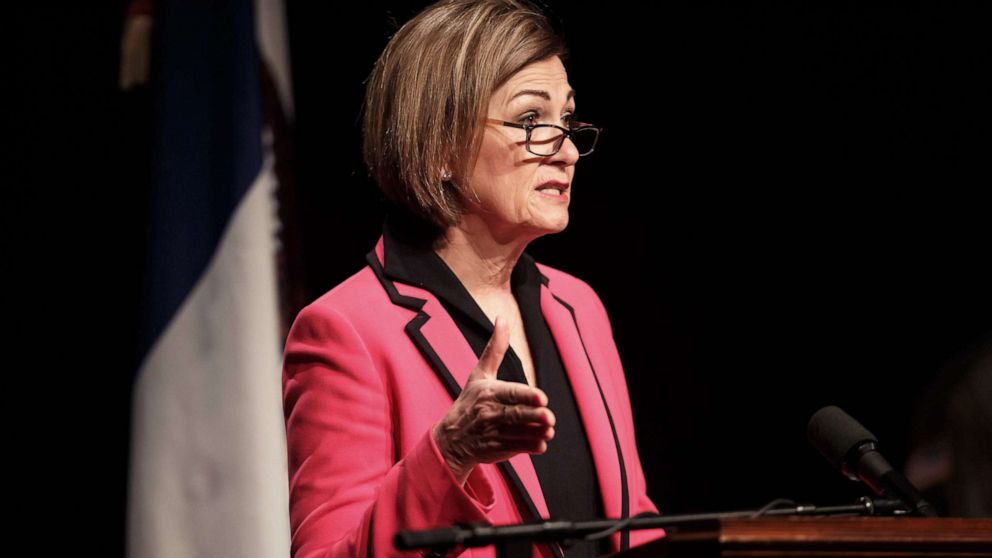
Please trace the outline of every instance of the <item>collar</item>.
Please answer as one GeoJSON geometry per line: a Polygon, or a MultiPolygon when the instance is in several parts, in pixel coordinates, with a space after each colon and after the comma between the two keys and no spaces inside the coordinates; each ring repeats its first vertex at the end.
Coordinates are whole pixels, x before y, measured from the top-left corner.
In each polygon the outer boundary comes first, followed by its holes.
{"type": "MultiPolygon", "coordinates": [[[[412,232],[402,218],[390,213],[386,218],[383,227],[383,272],[387,277],[428,290],[441,300],[448,308],[458,312],[486,331],[491,332],[493,325],[449,266],[430,246],[427,242],[412,232]]],[[[548,284],[548,278],[541,273],[532,257],[524,251],[518,260],[511,274],[511,290],[518,300],[534,300],[539,306],[540,286],[548,284]]]]}

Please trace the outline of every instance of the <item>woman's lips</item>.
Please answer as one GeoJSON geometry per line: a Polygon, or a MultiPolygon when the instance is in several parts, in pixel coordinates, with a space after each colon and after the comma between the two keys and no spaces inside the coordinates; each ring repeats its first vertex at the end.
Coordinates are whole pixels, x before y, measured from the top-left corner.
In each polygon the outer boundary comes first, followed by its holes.
{"type": "Polygon", "coordinates": [[[560,184],[544,184],[538,190],[538,194],[545,198],[562,202],[568,200],[568,185],[561,186],[560,184]],[[554,188],[561,188],[561,194],[559,190],[554,188]]]}
{"type": "Polygon", "coordinates": [[[548,181],[543,183],[536,188],[539,192],[546,193],[550,195],[558,195],[554,189],[556,189],[562,193],[560,194],[565,194],[569,188],[569,183],[558,181],[548,181]]]}

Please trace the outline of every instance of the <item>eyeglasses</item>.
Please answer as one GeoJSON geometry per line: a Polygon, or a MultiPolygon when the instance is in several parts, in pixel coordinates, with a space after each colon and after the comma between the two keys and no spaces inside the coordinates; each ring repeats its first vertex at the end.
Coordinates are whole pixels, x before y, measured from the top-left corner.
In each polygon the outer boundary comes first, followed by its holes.
{"type": "Polygon", "coordinates": [[[526,130],[526,147],[529,152],[535,155],[544,157],[554,155],[558,153],[566,138],[570,138],[581,156],[590,154],[594,149],[602,128],[586,123],[577,122],[570,129],[551,124],[520,124],[487,117],[488,122],[526,130]]]}

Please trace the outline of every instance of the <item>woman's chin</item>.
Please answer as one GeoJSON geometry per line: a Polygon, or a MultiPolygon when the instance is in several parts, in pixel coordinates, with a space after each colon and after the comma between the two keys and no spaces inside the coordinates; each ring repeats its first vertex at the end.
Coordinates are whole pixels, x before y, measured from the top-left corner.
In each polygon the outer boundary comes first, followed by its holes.
{"type": "Polygon", "coordinates": [[[567,226],[569,221],[567,212],[563,217],[556,219],[541,222],[537,228],[540,230],[542,235],[547,234],[555,234],[564,231],[567,226]]]}
{"type": "Polygon", "coordinates": [[[540,230],[542,234],[551,234],[563,231],[567,226],[569,222],[569,212],[567,204],[562,204],[555,207],[545,207],[535,208],[531,215],[531,224],[532,228],[540,230]]]}

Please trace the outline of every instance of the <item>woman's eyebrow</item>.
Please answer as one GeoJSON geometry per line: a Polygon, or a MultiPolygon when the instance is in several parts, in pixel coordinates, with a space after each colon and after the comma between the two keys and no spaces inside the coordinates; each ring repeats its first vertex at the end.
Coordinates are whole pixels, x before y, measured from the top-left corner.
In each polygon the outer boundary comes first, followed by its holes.
{"type": "MultiPolygon", "coordinates": [[[[551,96],[547,91],[543,90],[526,89],[518,92],[511,97],[507,102],[508,104],[518,97],[525,95],[531,95],[540,97],[548,101],[551,101],[551,96]]],[[[566,102],[575,96],[575,91],[570,89],[566,96],[566,102]]]]}

